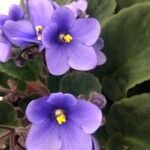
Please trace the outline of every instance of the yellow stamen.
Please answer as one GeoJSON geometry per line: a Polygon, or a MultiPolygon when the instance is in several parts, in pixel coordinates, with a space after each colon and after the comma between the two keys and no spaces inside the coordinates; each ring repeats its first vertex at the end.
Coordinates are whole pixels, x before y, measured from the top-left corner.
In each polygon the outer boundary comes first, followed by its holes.
{"type": "Polygon", "coordinates": [[[41,41],[42,39],[42,35],[43,27],[40,25],[39,25],[35,27],[37,38],[37,40],[41,41]]]}
{"type": "Polygon", "coordinates": [[[61,115],[56,118],[56,119],[59,125],[60,123],[60,125],[66,122],[66,116],[65,115],[61,115]]]}
{"type": "Polygon", "coordinates": [[[63,37],[65,43],[70,43],[73,39],[71,35],[68,34],[63,37]]]}
{"type": "Polygon", "coordinates": [[[63,111],[64,110],[58,109],[55,111],[55,116],[58,123],[59,124],[61,125],[62,124],[66,122],[66,117],[63,111]]]}

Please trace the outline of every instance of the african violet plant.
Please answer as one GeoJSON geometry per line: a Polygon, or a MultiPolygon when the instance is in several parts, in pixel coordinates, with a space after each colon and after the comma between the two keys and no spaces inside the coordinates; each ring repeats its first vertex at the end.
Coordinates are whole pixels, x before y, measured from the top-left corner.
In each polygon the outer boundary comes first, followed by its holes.
{"type": "Polygon", "coordinates": [[[126,2],[122,0],[56,0],[23,0],[20,5],[13,4],[9,7],[7,14],[0,14],[0,115],[0,149],[5,150],[20,150],[24,149],[31,150],[131,150],[150,150],[150,101],[149,87],[150,71],[150,30],[149,26],[150,22],[150,0],[126,0],[126,2]]]}

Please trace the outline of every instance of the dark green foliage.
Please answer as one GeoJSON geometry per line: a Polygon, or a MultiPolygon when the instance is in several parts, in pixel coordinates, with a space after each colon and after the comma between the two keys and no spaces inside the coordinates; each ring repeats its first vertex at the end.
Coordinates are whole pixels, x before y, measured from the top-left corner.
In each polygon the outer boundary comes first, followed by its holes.
{"type": "Polygon", "coordinates": [[[86,97],[88,97],[88,95],[89,95],[91,91],[101,92],[101,88],[102,88],[100,83],[99,82],[98,78],[97,78],[93,75],[91,73],[79,72],[75,72],[68,74],[62,78],[60,85],[60,90],[64,92],[69,92],[76,96],[82,95],[86,97]]]}
{"type": "Polygon", "coordinates": [[[109,148],[111,150],[120,150],[119,147],[128,147],[129,150],[149,150],[150,148],[150,142],[149,144],[150,136],[150,94],[141,94],[143,95],[138,95],[131,98],[127,98],[117,102],[113,104],[112,108],[111,109],[107,118],[106,128],[107,132],[111,137],[110,141],[108,142],[109,148]],[[114,148],[115,144],[118,144],[118,147],[114,148]],[[121,135],[116,135],[116,133],[120,134],[121,135]]]}
{"type": "Polygon", "coordinates": [[[10,76],[17,79],[22,80],[28,81],[37,80],[42,69],[42,64],[40,60],[38,59],[32,59],[34,60],[29,60],[25,66],[26,67],[17,67],[14,62],[13,60],[12,62],[12,60],[6,63],[0,63],[0,70],[10,76]]]}
{"type": "Polygon", "coordinates": [[[116,0],[117,4],[117,10],[120,10],[124,8],[128,7],[137,3],[150,2],[150,0],[116,0]]]}
{"type": "Polygon", "coordinates": [[[91,16],[95,17],[100,20],[101,24],[102,23],[106,20],[107,20],[107,18],[111,16],[114,12],[116,7],[116,3],[115,0],[89,0],[88,3],[89,1],[88,11],[87,11],[90,15],[91,16]]]}
{"type": "Polygon", "coordinates": [[[48,88],[50,91],[51,92],[55,92],[59,91],[59,87],[61,78],[60,76],[55,76],[49,75],[47,79],[48,88]]]}
{"type": "Polygon", "coordinates": [[[68,4],[72,2],[72,0],[55,0],[59,5],[63,5],[68,4]]]}
{"type": "Polygon", "coordinates": [[[16,113],[13,107],[9,104],[5,102],[0,101],[0,125],[14,126],[18,126],[19,124],[16,113]]]}
{"type": "Polygon", "coordinates": [[[111,100],[116,101],[127,96],[127,91],[132,88],[137,84],[139,84],[145,81],[150,79],[150,58],[149,60],[150,52],[150,45],[149,47],[150,39],[150,30],[149,26],[150,22],[150,13],[146,13],[150,11],[150,3],[142,3],[121,11],[117,14],[113,16],[103,24],[102,32],[102,36],[105,42],[105,46],[104,51],[107,57],[107,63],[99,70],[99,74],[102,80],[104,92],[111,100]]]}

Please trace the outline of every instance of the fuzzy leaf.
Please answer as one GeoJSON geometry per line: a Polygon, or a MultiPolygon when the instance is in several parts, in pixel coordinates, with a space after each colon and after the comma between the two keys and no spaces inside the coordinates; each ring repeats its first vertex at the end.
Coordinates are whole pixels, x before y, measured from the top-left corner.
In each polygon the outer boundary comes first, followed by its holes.
{"type": "Polygon", "coordinates": [[[101,23],[109,17],[114,13],[116,7],[116,3],[115,0],[89,0],[88,3],[88,14],[89,12],[90,16],[95,17],[100,20],[101,23]]]}
{"type": "Polygon", "coordinates": [[[128,7],[137,3],[150,2],[150,0],[116,0],[117,4],[117,10],[120,10],[126,7],[128,7]]]}
{"type": "Polygon", "coordinates": [[[116,134],[112,136],[107,143],[106,148],[106,150],[149,150],[150,148],[150,144],[147,142],[143,141],[140,139],[135,138],[131,137],[126,137],[120,134],[116,134]]]}
{"type": "Polygon", "coordinates": [[[116,15],[112,17],[106,22],[103,25],[102,32],[102,36],[105,42],[105,46],[104,51],[107,57],[107,62],[99,70],[99,75],[102,80],[103,87],[105,95],[111,100],[116,101],[126,97],[128,90],[134,87],[134,86],[150,79],[150,41],[150,12],[149,14],[150,7],[150,3],[142,3],[121,11],[116,15]]]}
{"type": "Polygon", "coordinates": [[[68,74],[62,78],[60,85],[60,90],[64,92],[68,92],[71,93],[76,96],[82,95],[86,97],[88,97],[90,93],[90,92],[94,91],[99,92],[101,92],[101,88],[102,88],[100,83],[99,82],[98,78],[96,78],[93,74],[89,73],[81,72],[76,71],[78,72],[75,72],[68,74]]]}
{"type": "Polygon", "coordinates": [[[130,150],[149,150],[150,148],[150,142],[149,144],[150,135],[150,94],[141,94],[143,95],[138,95],[133,97],[124,99],[113,104],[113,105],[106,119],[107,120],[106,127],[107,133],[111,136],[112,136],[109,142],[108,143],[110,149],[108,150],[119,150],[124,148],[122,147],[126,147],[130,150]],[[116,135],[116,134],[120,134],[121,135],[116,135]]]}

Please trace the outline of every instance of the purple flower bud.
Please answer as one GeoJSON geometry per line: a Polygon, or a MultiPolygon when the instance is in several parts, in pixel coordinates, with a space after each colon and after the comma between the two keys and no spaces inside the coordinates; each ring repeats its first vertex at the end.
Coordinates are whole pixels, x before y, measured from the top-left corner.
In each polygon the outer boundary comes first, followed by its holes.
{"type": "Polygon", "coordinates": [[[90,95],[90,99],[89,97],[90,102],[91,102],[96,105],[100,108],[102,109],[106,106],[107,102],[107,101],[104,95],[101,94],[96,92],[92,92],[90,95]]]}
{"type": "Polygon", "coordinates": [[[25,61],[25,59],[21,57],[17,57],[15,62],[16,66],[20,67],[24,67],[27,61],[26,59],[25,61]]]}
{"type": "Polygon", "coordinates": [[[67,5],[64,5],[67,7],[71,10],[76,18],[81,18],[86,17],[86,10],[88,5],[86,0],[76,0],[78,1],[73,1],[73,2],[67,5]]]}

